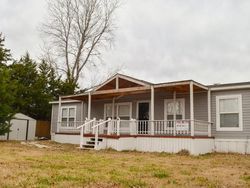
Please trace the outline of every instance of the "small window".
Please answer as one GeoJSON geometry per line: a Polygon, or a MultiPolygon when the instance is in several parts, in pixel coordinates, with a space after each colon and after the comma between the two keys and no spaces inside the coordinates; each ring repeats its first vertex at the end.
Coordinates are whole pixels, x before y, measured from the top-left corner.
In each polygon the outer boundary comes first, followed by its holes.
{"type": "Polygon", "coordinates": [[[62,119],[61,126],[64,127],[73,127],[75,126],[76,114],[76,107],[62,107],[62,111],[61,112],[62,116],[61,121],[62,119]]]}
{"type": "Polygon", "coordinates": [[[216,99],[216,116],[217,120],[216,121],[216,125],[217,131],[242,131],[242,99],[241,95],[230,95],[228,96],[217,96],[216,99]]]}

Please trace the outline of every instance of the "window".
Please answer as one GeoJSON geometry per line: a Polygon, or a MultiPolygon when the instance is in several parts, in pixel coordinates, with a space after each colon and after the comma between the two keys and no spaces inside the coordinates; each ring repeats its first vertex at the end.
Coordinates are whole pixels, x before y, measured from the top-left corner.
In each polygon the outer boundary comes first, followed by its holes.
{"type": "MultiPolygon", "coordinates": [[[[117,119],[118,117],[122,120],[130,120],[132,116],[132,103],[130,102],[125,102],[123,103],[115,103],[114,115],[114,119],[117,119]]],[[[104,107],[104,117],[105,119],[112,118],[112,104],[105,104],[104,107]]],[[[124,133],[129,133],[129,122],[127,121],[121,121],[120,124],[120,131],[124,133]]]]}
{"type": "Polygon", "coordinates": [[[174,107],[174,103],[173,99],[166,99],[165,102],[165,119],[168,120],[173,120],[174,118],[174,108],[175,106],[176,114],[176,119],[179,120],[185,119],[185,100],[183,99],[176,99],[175,105],[174,107]]]}
{"type": "Polygon", "coordinates": [[[231,95],[227,96],[217,96],[216,99],[216,127],[217,131],[242,131],[242,96],[240,95],[231,95]]]}
{"type": "MultiPolygon", "coordinates": [[[[113,119],[112,118],[112,104],[105,104],[104,109],[104,118],[107,120],[109,118],[113,119]]],[[[117,114],[116,116],[117,112],[116,114],[117,105],[115,105],[114,115],[114,119],[116,119],[116,118],[117,114]]]]}
{"type": "MultiPolygon", "coordinates": [[[[114,118],[115,120],[118,116],[121,119],[125,120],[129,120],[131,117],[131,103],[116,103],[115,105],[114,114],[114,118]]],[[[112,104],[105,104],[104,109],[104,117],[105,119],[112,118],[112,104]]]]}
{"type": "Polygon", "coordinates": [[[62,121],[61,126],[64,127],[74,127],[76,118],[76,107],[74,106],[71,106],[67,107],[62,107],[62,111],[61,113],[62,115],[62,119],[61,117],[62,121]]]}
{"type": "Polygon", "coordinates": [[[126,120],[130,120],[131,116],[131,112],[130,114],[131,111],[130,104],[128,103],[121,104],[123,103],[117,105],[117,114],[120,119],[126,120]]]}

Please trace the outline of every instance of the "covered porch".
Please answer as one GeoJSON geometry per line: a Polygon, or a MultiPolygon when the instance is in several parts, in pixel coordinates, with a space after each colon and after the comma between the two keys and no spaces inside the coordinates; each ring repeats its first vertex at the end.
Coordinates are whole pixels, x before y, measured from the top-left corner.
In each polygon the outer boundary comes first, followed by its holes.
{"type": "MultiPolygon", "coordinates": [[[[67,129],[80,130],[82,136],[114,137],[146,136],[157,137],[161,136],[170,137],[211,137],[211,122],[210,99],[210,92],[207,87],[192,80],[173,82],[158,84],[152,84],[142,81],[121,75],[116,75],[98,87],[88,92],[77,95],[59,97],[59,108],[61,108],[61,101],[67,99],[81,100],[86,107],[86,119],[79,122],[71,122],[67,129]],[[197,101],[196,107],[194,102],[196,95],[203,98],[197,101]],[[132,103],[135,99],[136,97],[136,102],[132,103]]],[[[61,121],[60,113],[58,113],[58,129],[64,129],[66,123],[61,121]]]]}

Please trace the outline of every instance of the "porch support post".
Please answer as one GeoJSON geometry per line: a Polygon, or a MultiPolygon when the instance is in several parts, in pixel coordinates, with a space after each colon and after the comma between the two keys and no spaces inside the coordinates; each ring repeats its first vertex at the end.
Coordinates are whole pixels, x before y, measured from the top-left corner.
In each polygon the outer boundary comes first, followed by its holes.
{"type": "Polygon", "coordinates": [[[190,85],[190,118],[191,132],[191,136],[194,136],[194,103],[193,88],[193,83],[191,80],[190,85]]]}
{"type": "Polygon", "coordinates": [[[176,91],[174,91],[173,96],[173,102],[174,106],[173,107],[174,114],[173,114],[174,128],[174,136],[176,136],[176,91]]]}
{"type": "Polygon", "coordinates": [[[83,121],[84,111],[84,101],[82,101],[81,104],[81,117],[80,115],[81,120],[80,118],[81,123],[79,124],[82,124],[84,120],[83,121]]]}
{"type": "Polygon", "coordinates": [[[112,121],[114,119],[115,113],[115,97],[113,97],[112,102],[112,121]]]}
{"type": "Polygon", "coordinates": [[[59,96],[58,110],[58,120],[57,127],[57,131],[58,133],[60,129],[59,129],[61,125],[61,112],[62,114],[61,107],[61,96],[59,96]]]}
{"type": "Polygon", "coordinates": [[[208,99],[207,98],[208,106],[207,104],[208,108],[208,136],[211,137],[211,91],[209,87],[207,95],[208,99]]]}
{"type": "Polygon", "coordinates": [[[88,98],[88,120],[92,119],[91,118],[91,94],[89,91],[88,98]]]}
{"type": "Polygon", "coordinates": [[[154,86],[151,86],[151,111],[150,109],[151,113],[151,123],[152,121],[151,126],[151,135],[154,135],[154,86]]]}

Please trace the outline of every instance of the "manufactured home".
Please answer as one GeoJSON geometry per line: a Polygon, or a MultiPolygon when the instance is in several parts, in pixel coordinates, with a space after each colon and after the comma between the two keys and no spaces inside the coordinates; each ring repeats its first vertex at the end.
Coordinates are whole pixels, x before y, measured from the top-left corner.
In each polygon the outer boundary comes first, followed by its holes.
{"type": "Polygon", "coordinates": [[[80,144],[80,148],[87,148],[102,149],[111,148],[119,151],[126,150],[133,150],[149,152],[167,152],[176,153],[182,150],[188,150],[191,154],[195,155],[213,152],[227,152],[250,153],[250,83],[219,84],[215,85],[204,85],[193,80],[188,80],[155,84],[120,74],[116,74],[102,84],[90,90],[80,94],[59,97],[59,101],[51,102],[52,108],[51,134],[53,140],[62,143],[80,144]]]}

